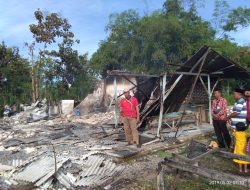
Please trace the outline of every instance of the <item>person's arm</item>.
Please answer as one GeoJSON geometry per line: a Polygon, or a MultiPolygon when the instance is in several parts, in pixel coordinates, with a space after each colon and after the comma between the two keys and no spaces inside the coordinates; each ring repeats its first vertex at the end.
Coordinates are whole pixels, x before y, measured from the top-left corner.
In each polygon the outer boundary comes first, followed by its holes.
{"type": "Polygon", "coordinates": [[[235,112],[231,113],[227,118],[229,121],[232,117],[233,118],[239,115],[241,113],[235,112]]]}
{"type": "Polygon", "coordinates": [[[122,121],[122,117],[124,116],[123,111],[122,105],[122,101],[121,99],[119,106],[120,104],[119,108],[120,107],[119,117],[119,121],[118,121],[121,125],[122,121]]]}
{"type": "Polygon", "coordinates": [[[133,98],[133,103],[136,109],[136,113],[137,119],[136,117],[138,123],[140,120],[140,110],[138,101],[134,96],[133,98]]]}
{"type": "Polygon", "coordinates": [[[230,119],[235,117],[239,115],[241,113],[243,106],[243,104],[237,104],[236,106],[236,110],[227,117],[227,120],[231,120],[230,119]]]}
{"type": "Polygon", "coordinates": [[[228,101],[224,100],[222,101],[220,107],[221,105],[221,109],[220,112],[216,115],[220,116],[225,115],[223,114],[227,113],[227,102],[228,101]]]}
{"type": "Polygon", "coordinates": [[[137,118],[137,122],[140,122],[140,111],[139,106],[136,106],[137,118]]]}
{"type": "Polygon", "coordinates": [[[212,111],[211,109],[212,113],[211,112],[213,119],[216,119],[217,117],[216,113],[215,115],[214,112],[215,108],[216,110],[215,106],[216,108],[216,101],[214,100],[211,102],[212,106],[212,111]]]}

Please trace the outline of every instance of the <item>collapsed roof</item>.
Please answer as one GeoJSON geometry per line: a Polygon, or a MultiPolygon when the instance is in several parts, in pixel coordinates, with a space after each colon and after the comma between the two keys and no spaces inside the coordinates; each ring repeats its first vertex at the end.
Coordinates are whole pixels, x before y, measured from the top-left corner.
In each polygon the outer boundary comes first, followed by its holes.
{"type": "MultiPolygon", "coordinates": [[[[212,77],[228,78],[235,79],[241,79],[250,78],[250,71],[244,68],[238,64],[231,60],[223,56],[211,48],[207,46],[204,46],[196,53],[180,68],[176,71],[189,71],[189,68],[192,68],[201,59],[205,56],[206,56],[203,67],[202,68],[201,73],[208,74],[212,77]]],[[[197,72],[198,68],[197,66],[193,73],[197,72]]]]}
{"type": "MultiPolygon", "coordinates": [[[[199,50],[188,60],[183,64],[175,65],[180,67],[174,72],[167,72],[160,76],[155,75],[135,74],[130,73],[121,71],[111,71],[108,76],[120,77],[124,77],[125,79],[129,76],[130,77],[141,77],[146,80],[145,77],[154,79],[154,81],[160,81],[165,75],[167,79],[165,87],[163,106],[164,105],[163,113],[177,112],[180,108],[186,98],[192,99],[194,89],[195,85],[203,86],[206,94],[211,98],[211,96],[213,89],[218,83],[219,79],[250,79],[250,71],[241,66],[233,61],[223,56],[208,46],[204,46],[199,50]]],[[[161,102],[161,93],[158,93],[156,99],[152,101],[142,93],[147,98],[143,98],[148,101],[147,105],[144,109],[144,104],[141,108],[141,119],[142,121],[141,126],[145,126],[145,119],[150,116],[154,116],[159,115],[161,102]]],[[[138,92],[144,90],[145,86],[150,85],[148,84],[141,86],[139,82],[137,85],[133,84],[137,89],[138,92]]],[[[160,89],[159,83],[155,82],[156,89],[160,89]]],[[[150,88],[150,92],[152,92],[152,88],[150,88]]],[[[140,100],[140,96],[136,97],[140,100]]],[[[209,99],[208,97],[207,102],[208,104],[209,99]]]]}
{"type": "MultiPolygon", "coordinates": [[[[198,82],[202,83],[211,99],[212,87],[210,90],[210,79],[211,77],[211,83],[215,83],[213,86],[215,87],[218,83],[218,79],[228,78],[235,79],[246,79],[250,78],[250,72],[246,69],[227,58],[219,54],[219,53],[207,46],[204,46],[185,63],[172,74],[168,73],[163,74],[168,76],[171,75],[171,79],[166,83],[166,87],[165,94],[163,100],[163,113],[175,112],[179,110],[181,106],[185,99],[190,93],[190,101],[195,86],[198,82]],[[206,87],[205,82],[209,87],[206,87]],[[203,80],[206,79],[206,82],[203,80]]],[[[142,111],[141,116],[143,122],[145,125],[145,119],[150,116],[158,115],[160,111],[161,97],[158,97],[150,106],[142,111]]]]}

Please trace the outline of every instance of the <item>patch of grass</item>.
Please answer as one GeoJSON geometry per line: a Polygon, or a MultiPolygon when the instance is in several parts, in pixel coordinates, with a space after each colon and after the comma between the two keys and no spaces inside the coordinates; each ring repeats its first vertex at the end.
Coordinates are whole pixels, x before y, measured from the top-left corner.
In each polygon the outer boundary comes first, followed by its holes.
{"type": "Polygon", "coordinates": [[[167,188],[170,186],[175,189],[178,190],[218,190],[247,190],[248,188],[231,184],[224,184],[227,182],[221,182],[213,180],[209,180],[205,178],[201,177],[195,178],[188,177],[184,178],[180,178],[176,179],[176,177],[169,175],[165,178],[166,183],[164,183],[169,185],[167,188]]]}
{"type": "Polygon", "coordinates": [[[156,156],[157,154],[160,158],[171,157],[172,156],[171,152],[166,152],[168,151],[159,150],[161,151],[156,152],[156,156]]]}
{"type": "Polygon", "coordinates": [[[132,185],[134,186],[129,188],[132,190],[157,190],[157,188],[156,183],[149,181],[140,181],[142,182],[138,182],[134,185],[132,185]]]}
{"type": "Polygon", "coordinates": [[[215,154],[211,154],[204,157],[203,158],[201,162],[200,161],[201,166],[205,166],[203,167],[209,166],[210,169],[214,169],[224,171],[236,171],[238,170],[238,166],[231,160],[233,159],[224,158],[219,156],[218,157],[216,153],[215,154]]]}

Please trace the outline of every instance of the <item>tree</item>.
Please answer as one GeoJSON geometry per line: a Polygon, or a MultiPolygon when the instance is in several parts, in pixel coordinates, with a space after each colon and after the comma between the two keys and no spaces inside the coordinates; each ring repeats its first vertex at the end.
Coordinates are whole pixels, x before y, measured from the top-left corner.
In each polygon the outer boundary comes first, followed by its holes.
{"type": "Polygon", "coordinates": [[[230,7],[227,1],[225,0],[215,0],[215,4],[213,13],[212,17],[213,16],[212,22],[214,23],[214,26],[217,31],[220,31],[223,27],[223,25],[226,21],[228,15],[230,11],[230,7]]]}
{"type": "Polygon", "coordinates": [[[180,14],[183,10],[182,3],[180,0],[167,0],[163,5],[164,10],[165,8],[166,14],[167,15],[171,15],[176,17],[180,15],[180,14]]]}
{"type": "Polygon", "coordinates": [[[228,19],[226,21],[225,25],[223,27],[224,31],[230,32],[231,31],[238,31],[236,30],[240,27],[245,27],[249,26],[250,22],[250,8],[247,8],[239,7],[237,8],[232,10],[228,15],[228,19]]]}
{"type": "Polygon", "coordinates": [[[107,70],[126,70],[134,72],[140,72],[152,74],[158,74],[162,72],[176,69],[172,65],[183,63],[201,47],[205,45],[209,45],[224,55],[229,57],[234,61],[239,62],[243,65],[248,65],[244,63],[248,58],[239,56],[240,51],[242,51],[241,47],[234,43],[228,32],[239,28],[248,26],[249,22],[249,16],[248,9],[239,7],[231,10],[226,1],[215,1],[214,18],[212,22],[202,19],[198,14],[197,7],[204,3],[200,0],[166,0],[162,10],[153,12],[151,15],[140,16],[136,11],[132,10],[125,11],[119,14],[112,14],[106,28],[108,34],[107,38],[100,42],[99,48],[93,55],[90,61],[90,65],[96,72],[105,78],[107,70]],[[218,36],[222,31],[222,35],[218,36]]]}
{"type": "Polygon", "coordinates": [[[241,64],[242,65],[246,68],[249,69],[250,67],[250,45],[246,46],[244,46],[240,47],[239,52],[239,61],[241,64]]]}
{"type": "Polygon", "coordinates": [[[26,103],[30,101],[31,99],[31,85],[30,68],[27,60],[24,59],[20,56],[18,48],[10,48],[6,46],[3,42],[0,46],[0,92],[1,90],[0,97],[0,113],[2,113],[2,108],[3,110],[4,105],[8,104],[11,105],[21,103],[26,103]]]}
{"type": "Polygon", "coordinates": [[[35,46],[35,42],[34,42],[30,44],[29,45],[26,41],[25,46],[28,48],[30,57],[31,59],[31,71],[32,87],[32,101],[34,102],[36,101],[38,96],[36,88],[36,83],[37,85],[38,81],[36,81],[38,77],[35,77],[38,75],[37,70],[34,59],[34,52],[35,46]]]}
{"type": "Polygon", "coordinates": [[[80,43],[80,41],[74,39],[74,34],[71,30],[71,26],[66,18],[61,17],[58,13],[43,13],[38,9],[35,13],[35,17],[37,21],[37,24],[30,24],[30,30],[33,34],[36,45],[42,45],[42,49],[39,49],[39,59],[37,63],[36,72],[39,79],[39,87],[36,82],[37,87],[36,90],[40,89],[41,93],[40,97],[46,97],[49,101],[56,102],[64,98],[76,98],[81,99],[93,88],[94,80],[87,67],[87,54],[80,55],[77,51],[72,48],[75,43],[80,43]],[[53,49],[50,45],[57,43],[57,48],[53,49]]]}
{"type": "Polygon", "coordinates": [[[224,34],[225,34],[232,31],[236,31],[240,29],[241,28],[248,27],[250,24],[250,9],[248,8],[238,7],[234,9],[230,9],[230,7],[227,1],[225,0],[216,0],[213,14],[213,19],[212,21],[216,30],[221,33],[220,37],[224,34]]]}
{"type": "Polygon", "coordinates": [[[31,24],[30,27],[30,31],[32,32],[34,39],[37,44],[42,44],[42,49],[39,49],[39,61],[36,67],[37,67],[36,72],[37,74],[35,79],[31,81],[34,81],[34,86],[33,90],[36,92],[33,92],[35,99],[39,99],[39,84],[40,78],[39,71],[41,68],[42,64],[46,64],[46,59],[49,57],[47,56],[56,55],[51,53],[48,49],[48,45],[55,43],[60,40],[67,44],[72,46],[73,42],[72,38],[74,37],[74,34],[70,31],[71,25],[69,24],[67,19],[60,17],[60,15],[56,13],[44,13],[38,9],[34,14],[37,21],[37,24],[31,24]]]}
{"type": "Polygon", "coordinates": [[[202,46],[209,43],[215,36],[215,32],[212,28],[209,22],[202,20],[195,12],[185,11],[182,7],[178,8],[180,6],[179,1],[170,1],[166,6],[167,11],[158,11],[149,16],[145,16],[140,18],[136,12],[131,10],[118,14],[114,15],[107,26],[108,38],[100,43],[100,47],[90,60],[90,65],[105,77],[106,70],[121,69],[137,72],[140,72],[156,74],[165,71],[173,69],[171,65],[183,62],[202,46]]]}

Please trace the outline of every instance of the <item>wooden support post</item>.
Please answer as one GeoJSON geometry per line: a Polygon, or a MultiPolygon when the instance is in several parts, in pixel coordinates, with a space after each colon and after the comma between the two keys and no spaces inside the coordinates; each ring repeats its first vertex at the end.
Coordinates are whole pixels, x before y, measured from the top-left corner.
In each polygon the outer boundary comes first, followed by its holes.
{"type": "Polygon", "coordinates": [[[149,99],[151,98],[143,91],[143,89],[142,91],[138,85],[137,85],[127,77],[125,76],[123,76],[125,79],[136,87],[137,87],[137,90],[141,92],[143,95],[149,99]]]}
{"type": "Polygon", "coordinates": [[[214,90],[218,84],[219,80],[219,78],[215,83],[212,89],[211,93],[213,93],[214,90]]]}
{"type": "Polygon", "coordinates": [[[208,92],[209,106],[209,120],[211,125],[212,123],[212,104],[211,100],[212,102],[212,97],[214,89],[215,89],[218,84],[219,80],[217,80],[212,89],[211,91],[211,83],[210,74],[208,77],[208,92]]]}
{"type": "MultiPolygon", "coordinates": [[[[192,98],[193,92],[199,77],[200,77],[202,69],[206,59],[208,52],[209,54],[209,48],[204,55],[203,58],[202,62],[199,68],[199,70],[196,76],[190,92],[190,95],[189,100],[193,99],[192,98]]],[[[192,69],[193,71],[193,68],[192,69]]],[[[209,75],[208,76],[209,78],[209,75]]]]}
{"type": "Polygon", "coordinates": [[[160,110],[159,119],[158,126],[157,137],[160,137],[160,133],[162,122],[163,113],[164,109],[164,98],[165,94],[166,80],[166,75],[165,73],[162,79],[160,85],[161,83],[161,89],[162,91],[160,99],[160,110]]]}
{"type": "Polygon", "coordinates": [[[201,58],[200,56],[200,58],[191,69],[192,70],[188,71],[192,73],[199,64],[201,61],[205,59],[210,50],[210,48],[208,48],[204,54],[203,54],[201,58]]]}
{"type": "Polygon", "coordinates": [[[165,190],[165,189],[163,174],[161,161],[159,164],[158,162],[157,173],[157,190],[165,190]]]}
{"type": "Polygon", "coordinates": [[[207,88],[201,76],[199,78],[201,83],[203,86],[208,96],[211,94],[209,93],[207,88]]]}
{"type": "Polygon", "coordinates": [[[157,137],[160,137],[160,132],[162,124],[162,119],[164,108],[164,102],[166,98],[167,98],[174,88],[176,86],[183,76],[183,74],[180,75],[173,84],[167,92],[165,95],[166,79],[166,74],[164,74],[162,81],[162,94],[160,98],[161,98],[160,101],[160,107],[161,105],[160,109],[159,120],[158,126],[157,137]]]}
{"type": "Polygon", "coordinates": [[[183,74],[181,74],[176,80],[170,88],[166,93],[165,95],[165,93],[164,91],[165,96],[164,94],[164,102],[165,100],[169,95],[177,84],[183,76],[183,74]]]}
{"type": "Polygon", "coordinates": [[[179,124],[181,123],[186,110],[186,105],[191,101],[194,89],[199,77],[201,76],[201,72],[206,59],[208,54],[210,50],[210,49],[209,47],[202,57],[202,59],[200,58],[198,62],[194,65],[190,71],[191,74],[200,62],[201,61],[202,61],[197,74],[195,75],[195,79],[193,85],[192,85],[190,93],[183,111],[180,119],[177,123],[176,126],[177,129],[175,135],[175,137],[176,139],[177,135],[179,128],[179,124]]]}
{"type": "Polygon", "coordinates": [[[114,96],[115,102],[115,126],[117,129],[118,125],[118,116],[119,118],[118,113],[118,108],[117,93],[117,81],[115,76],[114,79],[114,94],[115,98],[114,96]]]}
{"type": "Polygon", "coordinates": [[[209,123],[212,124],[212,107],[211,103],[212,105],[211,98],[212,98],[211,85],[210,76],[207,77],[208,81],[208,88],[209,96],[208,94],[209,106],[209,123]]]}

